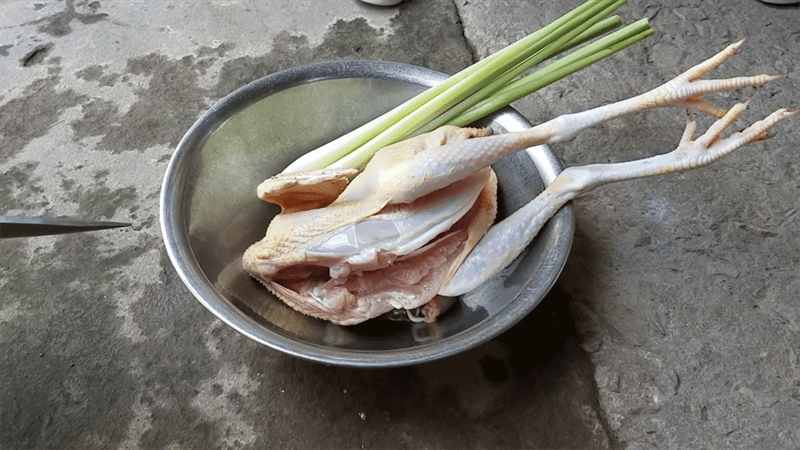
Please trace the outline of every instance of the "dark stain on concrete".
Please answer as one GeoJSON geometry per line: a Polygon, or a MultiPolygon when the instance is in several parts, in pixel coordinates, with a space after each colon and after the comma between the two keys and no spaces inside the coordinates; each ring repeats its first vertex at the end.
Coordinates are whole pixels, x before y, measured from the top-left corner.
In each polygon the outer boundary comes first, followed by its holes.
{"type": "Polygon", "coordinates": [[[77,203],[79,206],[77,215],[81,216],[103,218],[112,218],[120,208],[128,210],[136,206],[138,199],[135,187],[128,187],[112,189],[106,185],[106,181],[109,175],[107,171],[102,171],[95,177],[96,183],[90,187],[80,186],[70,192],[70,201],[77,203]]]}
{"type": "Polygon", "coordinates": [[[409,63],[453,74],[472,63],[472,54],[466,45],[457,12],[451,2],[406,2],[391,23],[392,32],[373,28],[361,17],[349,21],[339,20],[330,26],[322,43],[316,47],[309,47],[306,37],[284,32],[275,37],[271,51],[263,56],[237,58],[226,63],[221,72],[219,82],[212,92],[215,98],[220,98],[247,83],[280,70],[299,65],[325,60],[378,59],[409,63]]]}
{"type": "Polygon", "coordinates": [[[76,72],[75,74],[77,78],[82,79],[86,81],[94,81],[99,79],[102,75],[104,71],[103,67],[99,65],[92,65],[84,68],[76,72]]]}
{"type": "MultiPolygon", "coordinates": [[[[413,13],[402,12],[393,21],[394,32],[387,36],[385,30],[372,29],[362,17],[351,21],[338,21],[329,28],[322,45],[310,48],[306,37],[283,33],[276,36],[271,52],[260,57],[243,57],[225,63],[216,86],[209,91],[198,86],[198,79],[215,61],[233,48],[233,44],[223,44],[215,48],[200,48],[196,55],[175,59],[155,53],[130,59],[126,73],[151,77],[147,88],[135,90],[139,100],[122,116],[110,102],[93,101],[84,107],[84,116],[72,124],[77,138],[104,135],[97,147],[114,153],[133,150],[142,150],[160,144],[176,146],[183,134],[211,103],[255,79],[286,68],[315,61],[335,59],[386,59],[420,65],[448,72],[455,72],[471,63],[471,53],[465,48],[455,8],[448,2],[437,2],[423,5],[410,2],[405,8],[434,8],[430,15],[440,20],[411,20],[413,13]],[[441,52],[447,52],[451,57],[441,58],[441,52]]],[[[92,66],[75,73],[82,79],[108,85],[125,80],[118,74],[107,74],[102,67],[92,66]]]]}
{"type": "Polygon", "coordinates": [[[159,396],[143,395],[141,401],[151,409],[150,417],[155,425],[146,431],[139,440],[139,445],[143,448],[160,448],[164,442],[174,442],[179,444],[181,448],[211,448],[223,437],[217,433],[212,423],[203,420],[200,416],[192,407],[177,400],[177,398],[193,398],[191,389],[187,389],[186,392],[176,393],[181,397],[176,397],[174,393],[169,393],[169,402],[163,402],[163,397],[159,396]],[[177,429],[167,424],[177,415],[183,416],[185,421],[194,425],[188,429],[177,429]]]}
{"type": "MultiPolygon", "coordinates": [[[[71,124],[78,138],[104,135],[97,147],[115,153],[132,150],[143,150],[158,144],[176,145],[180,138],[207,106],[206,91],[198,86],[198,65],[203,63],[191,55],[175,61],[163,55],[152,54],[129,59],[127,73],[150,76],[148,87],[135,90],[139,99],[125,114],[118,114],[116,106],[109,102],[93,101],[84,107],[84,116],[71,124]]],[[[85,79],[111,83],[117,80],[93,67],[78,74],[85,79]]]]}
{"type": "Polygon", "coordinates": [[[106,134],[111,126],[116,124],[108,122],[118,117],[118,108],[114,102],[96,98],[82,105],[83,117],[75,121],[70,124],[73,129],[75,139],[79,140],[91,136],[100,136],[106,134]]]}
{"type": "MultiPolygon", "coordinates": [[[[152,427],[146,430],[137,444],[143,448],[159,448],[168,443],[177,443],[183,448],[205,448],[214,447],[220,438],[213,426],[192,404],[199,392],[202,381],[216,375],[216,364],[202,342],[203,334],[213,319],[203,307],[199,305],[173,269],[163,248],[160,255],[162,271],[159,282],[147,286],[139,300],[131,308],[134,319],[150,341],[141,348],[143,360],[147,361],[147,367],[141,378],[142,390],[141,403],[149,409],[152,427]],[[175,427],[169,424],[176,417],[182,417],[183,427],[175,427]]],[[[230,352],[236,353],[240,351],[234,347],[248,347],[246,340],[237,336],[234,340],[239,344],[230,348],[230,352]]],[[[233,331],[225,330],[231,336],[233,331]]]]}
{"type": "MultiPolygon", "coordinates": [[[[122,443],[138,404],[149,410],[144,420],[153,421],[153,428],[145,433],[139,445],[152,449],[175,441],[183,448],[209,448],[221,437],[191,404],[202,381],[216,374],[210,355],[198,339],[213,319],[193,298],[169,264],[165,251],[161,249],[160,258],[163,269],[159,280],[147,286],[132,308],[133,318],[147,337],[147,343],[135,343],[117,333],[123,322],[115,306],[115,296],[135,288],[119,271],[131,266],[137,258],[159,246],[160,239],[139,234],[137,246],[110,250],[96,232],[59,237],[53,249],[36,251],[30,266],[20,266],[17,261],[36,241],[6,240],[0,243],[0,281],[15,279],[10,289],[3,290],[4,307],[20,297],[24,321],[5,323],[0,330],[0,340],[4,346],[3,363],[0,367],[0,418],[4,426],[0,428],[0,441],[11,448],[38,448],[45,442],[49,448],[113,448],[122,443]],[[191,428],[165,426],[175,417],[181,417],[191,428]],[[45,283],[39,273],[28,271],[31,266],[49,272],[45,283]]],[[[123,233],[127,231],[108,231],[103,233],[123,233]]]]}
{"type": "Polygon", "coordinates": [[[47,78],[36,80],[27,87],[19,98],[15,98],[0,106],[0,126],[2,130],[0,134],[0,163],[4,162],[20,151],[34,139],[45,135],[56,122],[60,114],[66,109],[81,104],[88,98],[69,89],[62,91],[56,89],[61,78],[55,75],[47,78]]]}
{"type": "MultiPolygon", "coordinates": [[[[93,2],[89,4],[90,12],[82,13],[77,11],[75,5],[75,0],[67,0],[65,4],[66,9],[60,12],[35,21],[42,24],[38,27],[38,31],[57,37],[64,36],[72,32],[71,24],[75,19],[84,25],[93,24],[106,19],[109,15],[105,13],[97,13],[96,11],[99,7],[99,2],[93,2]]],[[[80,2],[79,7],[85,4],[80,2]]]]}
{"type": "Polygon", "coordinates": [[[44,190],[40,184],[40,180],[36,179],[32,175],[33,170],[38,166],[38,162],[28,162],[23,164],[12,166],[1,174],[0,179],[0,213],[14,209],[24,210],[40,208],[49,205],[48,201],[42,199],[42,194],[44,190]]]}
{"type": "Polygon", "coordinates": [[[8,50],[14,46],[12,45],[0,45],[0,56],[9,56],[9,54],[8,50]]]}
{"type": "Polygon", "coordinates": [[[104,66],[98,65],[91,65],[75,73],[77,77],[86,81],[97,81],[100,86],[113,86],[122,75],[116,73],[106,74],[104,66]]]}
{"type": "Polygon", "coordinates": [[[43,62],[48,53],[51,51],[54,45],[53,43],[47,43],[49,44],[40,45],[36,47],[28,53],[20,60],[20,64],[24,67],[32,66],[43,62]]]}
{"type": "Polygon", "coordinates": [[[135,376],[130,370],[130,344],[116,333],[123,320],[116,313],[113,298],[119,293],[114,274],[147,250],[148,245],[104,252],[96,235],[85,233],[58,238],[52,249],[35,251],[30,265],[18,265],[18,258],[27,253],[26,246],[36,246],[35,240],[8,240],[0,243],[0,267],[4,268],[0,281],[14,279],[2,292],[5,306],[17,299],[21,300],[19,308],[26,320],[6,322],[0,330],[4,351],[3,363],[0,367],[0,399],[3,426],[0,430],[0,441],[11,448],[35,448],[46,442],[51,448],[77,448],[91,445],[105,447],[122,440],[126,429],[118,425],[131,419],[130,402],[137,385],[135,376]],[[32,266],[47,271],[47,277],[30,270],[32,266]]]}
{"type": "Polygon", "coordinates": [[[258,439],[252,447],[350,448],[609,448],[609,439],[599,422],[592,424],[585,414],[586,409],[598,410],[596,390],[592,382],[594,369],[588,356],[581,347],[568,305],[569,299],[557,286],[531,314],[498,338],[467,352],[439,361],[413,367],[367,370],[325,366],[278,354],[266,349],[233,348],[240,341],[225,328],[218,330],[223,352],[231,347],[231,354],[248,366],[251,379],[262,380],[260,388],[243,399],[245,409],[265,411],[261,422],[253,424],[258,439]],[[303,418],[303,435],[290,434],[300,424],[288,422],[293,418],[303,418]],[[348,429],[353,433],[329,433],[329,429],[348,429]],[[269,405],[282,405],[279,411],[269,405]]]}

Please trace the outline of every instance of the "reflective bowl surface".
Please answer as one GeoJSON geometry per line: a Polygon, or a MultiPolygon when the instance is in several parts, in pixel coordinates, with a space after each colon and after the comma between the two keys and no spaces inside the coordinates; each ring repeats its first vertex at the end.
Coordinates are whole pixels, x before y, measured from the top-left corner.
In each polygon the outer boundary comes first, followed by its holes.
{"type": "MultiPolygon", "coordinates": [[[[269,221],[279,209],[257,199],[255,192],[259,182],[279,172],[300,155],[368,121],[424,89],[446,79],[446,74],[405,64],[377,61],[336,61],[296,67],[264,77],[233,92],[208,110],[183,137],[166,170],[161,193],[161,225],[167,251],[177,272],[196,298],[223,322],[257,342],[287,354],[324,363],[357,367],[387,367],[421,363],[459,353],[494,338],[530,312],[549,291],[564,266],[573,237],[574,223],[572,207],[567,205],[550,220],[527,250],[503,273],[462,297],[434,323],[415,323],[376,319],[354,326],[344,327],[302,315],[289,308],[241,270],[240,258],[247,247],[264,236],[269,221]]],[[[499,217],[520,207],[540,192],[563,168],[550,146],[539,146],[512,155],[494,165],[499,181],[499,217]]],[[[521,130],[530,126],[526,119],[508,107],[480,124],[493,126],[495,133],[521,130]]]]}

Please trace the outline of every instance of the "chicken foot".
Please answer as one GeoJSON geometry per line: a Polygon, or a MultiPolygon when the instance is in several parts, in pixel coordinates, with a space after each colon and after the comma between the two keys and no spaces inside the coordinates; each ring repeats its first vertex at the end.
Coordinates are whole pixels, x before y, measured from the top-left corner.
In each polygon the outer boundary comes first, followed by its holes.
{"type": "Polygon", "coordinates": [[[710,164],[746,144],[761,139],[769,128],[782,119],[798,114],[800,111],[779,110],[745,129],[726,138],[721,138],[722,132],[738,118],[746,107],[748,103],[739,103],[733,107],[700,137],[692,141],[696,128],[696,121],[688,122],[678,148],[669,153],[629,162],[568,167],[536,198],[490,229],[468,256],[448,282],[439,291],[439,295],[456,296],[469,292],[498,273],[515,259],[532,240],[545,223],[569,200],[605,184],[694,169],[710,164]]]}

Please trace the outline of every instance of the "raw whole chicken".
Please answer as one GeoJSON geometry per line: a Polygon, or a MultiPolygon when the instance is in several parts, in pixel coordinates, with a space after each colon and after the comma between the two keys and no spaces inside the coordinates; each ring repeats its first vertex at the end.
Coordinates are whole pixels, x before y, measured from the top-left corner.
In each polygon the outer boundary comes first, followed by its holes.
{"type": "Polygon", "coordinates": [[[579,113],[564,115],[521,132],[490,136],[491,130],[447,126],[387,147],[377,152],[360,174],[354,169],[326,169],[301,173],[284,173],[265,181],[258,189],[260,199],[282,205],[283,211],[271,221],[265,237],[250,247],[243,256],[243,268],[296,311],[343,325],[356,324],[396,309],[413,310],[424,320],[433,321],[441,311],[441,296],[455,297],[472,290],[507,266],[533,239],[540,228],[569,200],[603,184],[702,167],[746,144],[764,138],[769,127],[799,111],[780,110],[725,139],[721,135],[743,112],[747,103],[736,104],[727,111],[703,100],[702,95],[749,86],[759,86],[780,77],[765,75],[706,81],[700,78],[737,52],[741,41],[654,90],[632,98],[579,113]],[[675,151],[637,161],[566,168],[535,200],[495,225],[497,180],[490,165],[507,155],[532,146],[569,140],[582,130],[614,117],[662,106],[688,107],[719,117],[706,133],[694,140],[695,124],[690,121],[675,151]]]}

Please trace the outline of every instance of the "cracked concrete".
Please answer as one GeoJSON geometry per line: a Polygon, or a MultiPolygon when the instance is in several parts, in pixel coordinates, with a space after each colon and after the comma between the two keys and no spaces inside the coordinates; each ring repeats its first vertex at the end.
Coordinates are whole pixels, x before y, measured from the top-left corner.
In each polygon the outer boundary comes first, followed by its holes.
{"type": "MultiPolygon", "coordinates": [[[[462,355],[426,365],[388,370],[358,370],[310,364],[259,346],[224,326],[194,300],[169,264],[158,227],[158,196],[163,172],[177,142],[199,115],[220,98],[249,81],[291,66],[329,59],[384,59],[415,64],[451,73],[549,22],[579,3],[518,0],[407,0],[398,7],[377,8],[352,0],[301,1],[295,0],[203,2],[141,1],[7,1],[0,6],[0,214],[71,215],[135,223],[131,228],[97,233],[0,241],[0,448],[441,448],[792,448],[800,439],[796,425],[800,419],[800,307],[799,139],[795,124],[781,125],[776,136],[700,171],[604,188],[576,201],[577,230],[570,258],[555,289],[527,318],[497,339],[462,355]]],[[[741,37],[749,38],[742,52],[716,72],[720,77],[765,72],[787,75],[773,86],[716,96],[721,105],[752,97],[745,121],[755,120],[780,107],[800,108],[800,11],[797,6],[773,7],[754,0],[632,0],[619,11],[625,22],[648,16],[656,30],[655,36],[515,104],[532,123],[615,100],[661,83],[741,37]]],[[[555,148],[567,165],[634,159],[670,150],[680,137],[687,114],[671,109],[615,120],[555,148]]]]}

